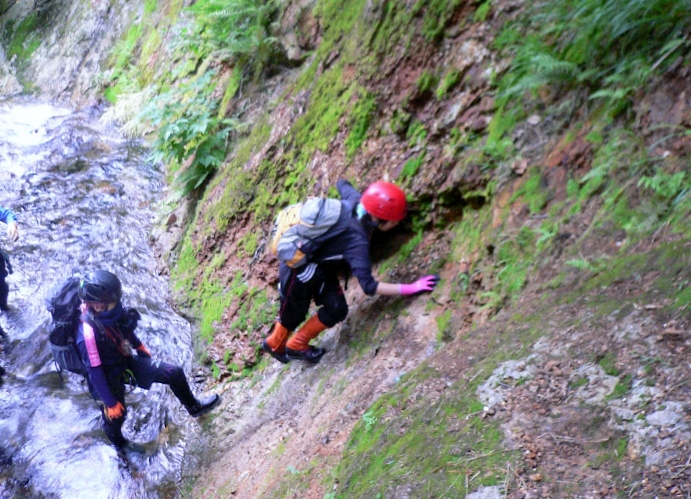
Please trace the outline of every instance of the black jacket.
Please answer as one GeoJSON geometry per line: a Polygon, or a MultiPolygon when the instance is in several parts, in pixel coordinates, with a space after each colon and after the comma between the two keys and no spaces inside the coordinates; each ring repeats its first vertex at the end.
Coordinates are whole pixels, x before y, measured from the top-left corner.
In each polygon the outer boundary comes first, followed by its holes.
{"type": "Polygon", "coordinates": [[[372,274],[372,264],[370,258],[370,238],[375,227],[368,215],[358,220],[356,209],[362,195],[347,181],[339,180],[336,186],[342,199],[347,202],[343,206],[352,206],[348,228],[336,236],[325,241],[314,253],[312,260],[326,268],[332,267],[339,268],[346,264],[350,271],[358,280],[363,292],[369,295],[374,295],[378,286],[378,282],[372,274]]]}

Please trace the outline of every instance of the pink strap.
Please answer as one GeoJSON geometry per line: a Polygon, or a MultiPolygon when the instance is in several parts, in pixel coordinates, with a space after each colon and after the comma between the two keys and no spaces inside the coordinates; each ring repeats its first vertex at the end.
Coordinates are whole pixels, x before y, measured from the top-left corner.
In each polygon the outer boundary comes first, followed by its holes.
{"type": "Polygon", "coordinates": [[[100,355],[99,355],[96,343],[95,334],[94,330],[92,326],[85,322],[83,324],[83,334],[88,355],[91,367],[97,367],[101,365],[100,355]]]}

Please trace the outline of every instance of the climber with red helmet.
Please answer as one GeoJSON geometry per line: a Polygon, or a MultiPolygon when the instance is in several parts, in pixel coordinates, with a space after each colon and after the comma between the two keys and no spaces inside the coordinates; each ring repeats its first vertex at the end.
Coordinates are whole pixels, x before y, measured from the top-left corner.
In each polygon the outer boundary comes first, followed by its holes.
{"type": "Polygon", "coordinates": [[[361,194],[347,181],[339,180],[336,186],[341,197],[342,208],[339,220],[330,231],[335,236],[326,238],[313,253],[306,265],[294,269],[281,260],[279,268],[279,283],[280,305],[279,316],[270,334],[262,344],[262,349],[284,364],[291,360],[302,360],[317,364],[326,351],[313,346],[308,343],[325,330],[344,320],[348,312],[348,306],[338,276],[344,270],[357,278],[362,289],[368,295],[410,295],[434,290],[439,278],[435,275],[428,275],[410,284],[378,282],[372,274],[372,264],[370,258],[370,238],[375,228],[384,231],[392,229],[405,218],[407,211],[407,200],[404,192],[393,183],[381,181],[373,183],[361,194]],[[320,307],[315,315],[302,324],[307,316],[312,300],[320,307]]]}

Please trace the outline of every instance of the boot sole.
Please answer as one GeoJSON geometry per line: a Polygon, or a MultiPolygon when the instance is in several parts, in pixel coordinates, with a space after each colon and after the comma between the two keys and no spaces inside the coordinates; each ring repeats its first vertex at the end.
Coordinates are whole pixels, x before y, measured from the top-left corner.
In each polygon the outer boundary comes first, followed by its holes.
{"type": "Polygon", "coordinates": [[[271,355],[275,359],[283,364],[287,364],[290,360],[287,355],[275,352],[266,344],[266,341],[263,341],[261,345],[261,350],[271,355]]]}
{"type": "Polygon", "coordinates": [[[318,364],[326,352],[325,350],[322,350],[321,354],[317,356],[310,357],[299,351],[291,350],[286,348],[286,357],[290,360],[299,360],[308,362],[314,364],[318,364]]]}
{"type": "Polygon", "coordinates": [[[190,413],[191,417],[197,418],[208,413],[209,412],[219,405],[221,401],[221,397],[219,395],[214,402],[207,406],[203,409],[199,411],[194,413],[190,413]]]}

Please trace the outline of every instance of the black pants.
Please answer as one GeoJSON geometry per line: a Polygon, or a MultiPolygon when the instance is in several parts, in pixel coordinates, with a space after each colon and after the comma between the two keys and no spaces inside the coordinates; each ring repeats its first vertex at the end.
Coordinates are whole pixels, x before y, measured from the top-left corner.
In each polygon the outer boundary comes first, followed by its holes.
{"type": "MultiPolygon", "coordinates": [[[[126,407],[125,400],[126,383],[148,390],[154,382],[169,385],[175,395],[185,407],[192,407],[197,401],[190,388],[182,368],[164,362],[154,362],[149,358],[141,355],[127,360],[126,365],[114,367],[104,366],[108,383],[116,399],[126,407]],[[128,375],[129,370],[134,378],[128,375]]],[[[122,433],[122,429],[126,416],[126,410],[121,418],[109,419],[105,416],[105,408],[103,408],[102,421],[103,429],[110,441],[117,447],[122,447],[128,442],[122,433]]]]}
{"type": "Polygon", "coordinates": [[[348,305],[338,278],[337,274],[319,265],[312,269],[311,278],[304,283],[300,278],[306,271],[305,267],[295,270],[284,264],[279,267],[280,291],[280,321],[283,326],[290,331],[294,331],[306,318],[312,300],[320,307],[317,314],[321,322],[326,326],[330,328],[346,318],[348,311],[348,305]]]}

